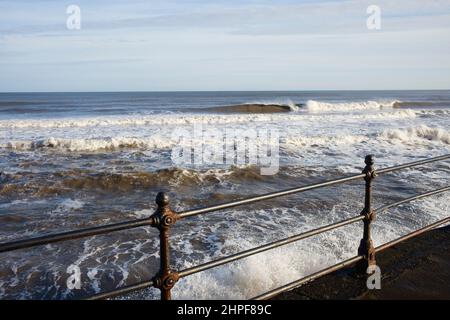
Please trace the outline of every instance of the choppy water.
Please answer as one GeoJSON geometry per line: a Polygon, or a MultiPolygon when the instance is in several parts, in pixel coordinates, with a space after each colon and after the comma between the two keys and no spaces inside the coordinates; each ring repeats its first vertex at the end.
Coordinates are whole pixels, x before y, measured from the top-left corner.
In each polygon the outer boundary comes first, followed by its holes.
{"type": "MultiPolygon", "coordinates": [[[[374,154],[378,168],[450,153],[450,91],[391,91],[386,92],[226,92],[166,93],[100,93],[0,94],[0,240],[6,241],[149,216],[154,210],[154,197],[160,189],[170,192],[173,209],[180,210],[311,183],[360,172],[365,154],[374,154]],[[279,134],[279,172],[272,176],[262,176],[258,166],[225,164],[174,165],[171,156],[173,148],[180,144],[172,137],[174,130],[189,129],[200,125],[220,131],[246,129],[276,129],[279,134]],[[249,113],[215,112],[213,108],[243,104],[290,105],[291,112],[253,114],[249,113]]],[[[18,251],[0,255],[0,297],[4,299],[19,298],[55,299],[79,297],[150,278],[157,271],[158,255],[156,232],[148,227],[134,230],[18,251]],[[69,265],[81,267],[82,290],[69,290],[66,285],[69,265]]],[[[187,219],[174,227],[172,238],[174,268],[180,269],[356,215],[362,210],[363,184],[358,182],[268,201],[258,204],[187,219]]],[[[174,298],[248,298],[354,255],[362,233],[362,225],[350,226],[184,279],[173,290],[174,298]]],[[[378,218],[374,230],[375,245],[381,244],[448,215],[450,195],[446,193],[397,208],[378,218]]],[[[450,168],[447,161],[433,166],[425,166],[379,177],[375,182],[375,206],[448,184],[450,168]]],[[[207,137],[206,146],[223,143],[220,137],[207,137]]],[[[148,298],[158,297],[157,292],[150,288],[144,295],[148,298]]]]}

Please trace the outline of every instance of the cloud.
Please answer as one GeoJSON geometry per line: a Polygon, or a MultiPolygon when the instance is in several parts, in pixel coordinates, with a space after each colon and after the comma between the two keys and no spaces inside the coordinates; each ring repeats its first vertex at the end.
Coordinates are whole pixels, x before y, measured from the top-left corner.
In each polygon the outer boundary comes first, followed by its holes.
{"type": "MultiPolygon", "coordinates": [[[[133,6],[132,1],[125,7],[114,2],[108,5],[102,2],[81,3],[84,32],[90,32],[138,29],[157,30],[161,31],[179,29],[208,30],[218,30],[234,34],[262,35],[267,34],[318,34],[355,33],[366,32],[365,23],[367,16],[366,9],[373,1],[352,0],[335,2],[325,1],[308,2],[280,1],[244,1],[237,5],[235,1],[223,2],[190,1],[191,7],[181,2],[169,1],[168,7],[174,10],[169,10],[160,2],[144,4],[137,1],[137,7],[133,6]],[[177,3],[181,8],[174,9],[177,3]]],[[[395,31],[403,28],[426,29],[450,27],[450,0],[413,1],[409,0],[387,1],[375,1],[381,9],[385,29],[395,31]]],[[[39,15],[46,19],[30,19],[41,23],[27,24],[25,20],[9,26],[0,26],[0,34],[38,34],[61,33],[66,32],[62,7],[58,6],[60,10],[56,11],[54,5],[50,11],[48,5],[36,8],[39,15]],[[51,25],[44,21],[54,21],[51,25]]],[[[10,13],[14,16],[15,10],[10,13]]]]}

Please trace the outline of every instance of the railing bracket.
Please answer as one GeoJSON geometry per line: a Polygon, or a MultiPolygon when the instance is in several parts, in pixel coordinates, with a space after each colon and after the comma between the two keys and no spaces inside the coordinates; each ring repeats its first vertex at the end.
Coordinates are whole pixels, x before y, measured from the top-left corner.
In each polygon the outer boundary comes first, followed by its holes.
{"type": "Polygon", "coordinates": [[[161,290],[171,290],[176,283],[180,279],[179,275],[176,271],[170,270],[167,274],[163,275],[159,275],[159,274],[154,278],[153,279],[154,284],[153,286],[161,290]]]}

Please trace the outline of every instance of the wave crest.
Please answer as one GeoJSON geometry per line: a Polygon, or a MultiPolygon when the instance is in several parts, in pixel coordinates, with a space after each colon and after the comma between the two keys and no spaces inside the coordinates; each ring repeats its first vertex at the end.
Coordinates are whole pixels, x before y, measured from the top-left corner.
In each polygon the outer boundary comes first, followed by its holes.
{"type": "Polygon", "coordinates": [[[305,105],[307,110],[311,112],[335,112],[350,111],[373,110],[379,110],[385,108],[392,108],[397,101],[388,101],[384,102],[372,101],[357,102],[335,103],[330,103],[317,101],[313,100],[309,100],[305,105]]]}
{"type": "Polygon", "coordinates": [[[190,114],[186,115],[180,114],[168,114],[164,115],[149,115],[122,117],[117,117],[113,116],[107,117],[79,118],[52,119],[38,120],[0,120],[0,128],[8,129],[41,128],[45,129],[50,128],[107,127],[130,126],[152,126],[175,125],[210,124],[227,124],[270,121],[274,119],[278,119],[275,114],[261,114],[249,115],[245,114],[239,115],[196,115],[190,114]]]}
{"type": "Polygon", "coordinates": [[[446,144],[450,144],[450,132],[442,128],[436,127],[429,127],[425,125],[420,126],[411,128],[403,129],[393,129],[385,130],[381,135],[381,137],[390,140],[399,140],[406,143],[411,142],[417,142],[417,140],[421,140],[436,141],[441,142],[446,144]]]}
{"type": "Polygon", "coordinates": [[[126,137],[91,139],[67,139],[50,137],[50,138],[33,141],[9,141],[2,147],[15,150],[25,150],[54,149],[60,149],[72,152],[79,152],[110,151],[127,148],[134,149],[168,148],[174,145],[171,139],[164,139],[156,136],[145,138],[130,138],[126,137]]]}

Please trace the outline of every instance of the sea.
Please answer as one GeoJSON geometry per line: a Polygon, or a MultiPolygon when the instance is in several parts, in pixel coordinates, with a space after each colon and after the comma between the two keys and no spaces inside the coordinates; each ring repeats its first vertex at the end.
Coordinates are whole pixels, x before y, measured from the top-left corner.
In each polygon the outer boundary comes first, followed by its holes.
{"type": "MultiPolygon", "coordinates": [[[[366,155],[373,155],[377,169],[450,153],[450,91],[287,91],[283,92],[133,92],[77,93],[0,93],[0,243],[152,216],[156,207],[154,198],[159,191],[168,192],[172,210],[182,211],[361,173],[366,155]],[[270,151],[272,171],[264,172],[262,158],[252,156],[252,150],[270,151]],[[213,160],[203,152],[220,149],[213,160]],[[226,136],[233,136],[230,149],[226,148],[226,136]],[[225,162],[226,152],[237,152],[225,162]]],[[[156,274],[159,261],[158,232],[150,226],[57,243],[0,254],[0,299],[76,299],[150,279],[156,274]],[[76,269],[79,285],[74,287],[67,284],[76,269]]],[[[358,215],[363,208],[364,184],[362,180],[187,218],[172,226],[170,237],[172,270],[180,270],[358,215]]],[[[362,222],[341,228],[181,279],[172,290],[173,299],[248,299],[356,255],[363,230],[362,222]]],[[[450,196],[447,192],[399,206],[379,215],[373,225],[373,241],[377,246],[448,216],[450,196]]],[[[378,207],[423,192],[446,186],[449,182],[450,161],[442,161],[376,177],[373,188],[373,206],[378,207]]],[[[159,290],[151,288],[123,297],[127,299],[159,299],[159,290]]]]}

